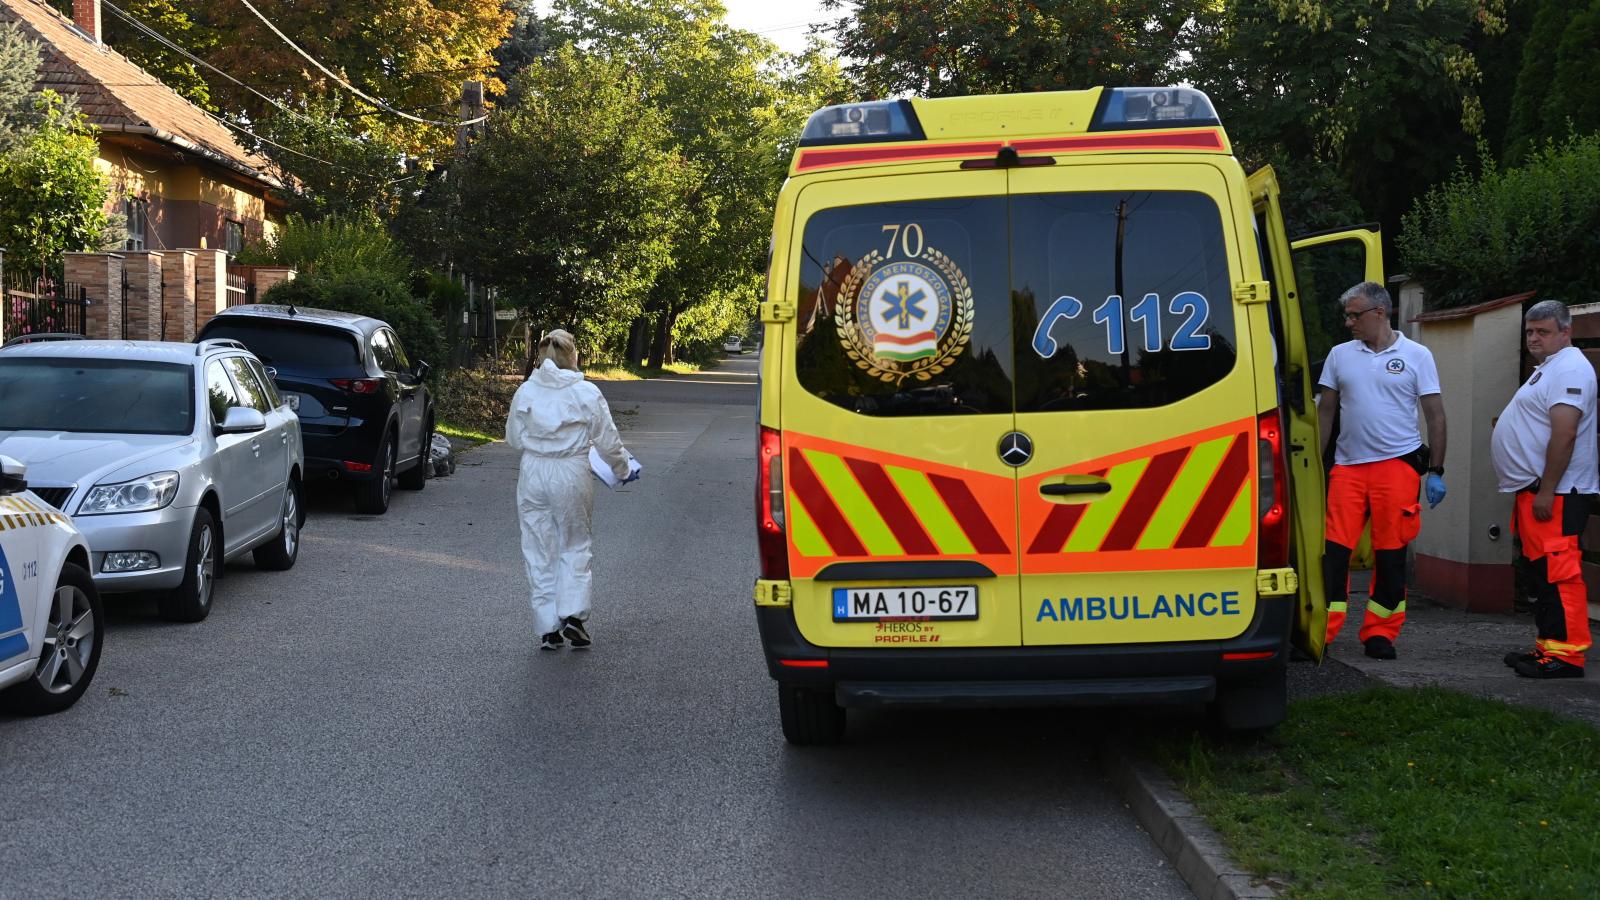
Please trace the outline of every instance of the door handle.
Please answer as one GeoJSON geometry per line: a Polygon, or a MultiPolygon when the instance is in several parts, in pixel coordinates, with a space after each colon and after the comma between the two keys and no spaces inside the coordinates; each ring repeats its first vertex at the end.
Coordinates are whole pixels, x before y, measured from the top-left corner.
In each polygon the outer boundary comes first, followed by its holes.
{"type": "Polygon", "coordinates": [[[1040,494],[1047,496],[1064,496],[1086,494],[1102,494],[1109,493],[1112,489],[1112,485],[1107,481],[1087,483],[1056,483],[1040,485],[1040,494]]]}

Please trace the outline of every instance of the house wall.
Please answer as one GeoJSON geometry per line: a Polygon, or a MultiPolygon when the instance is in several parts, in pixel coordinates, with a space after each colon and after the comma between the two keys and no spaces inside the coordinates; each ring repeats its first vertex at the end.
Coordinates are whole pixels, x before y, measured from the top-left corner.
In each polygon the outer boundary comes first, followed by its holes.
{"type": "Polygon", "coordinates": [[[217,167],[169,154],[146,153],[103,140],[96,167],[110,178],[107,212],[122,212],[124,200],[131,195],[149,201],[149,220],[146,236],[146,249],[157,250],[182,248],[225,249],[225,222],[231,219],[243,224],[246,241],[260,241],[275,230],[269,222],[265,188],[244,188],[217,167]]]}

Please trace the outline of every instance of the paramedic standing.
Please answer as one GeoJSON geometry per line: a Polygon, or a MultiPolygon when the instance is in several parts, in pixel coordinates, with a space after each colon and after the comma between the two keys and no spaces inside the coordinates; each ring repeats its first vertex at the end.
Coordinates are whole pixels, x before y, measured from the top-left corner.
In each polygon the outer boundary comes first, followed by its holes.
{"type": "Polygon", "coordinates": [[[1537,366],[1498,418],[1492,435],[1491,456],[1501,493],[1515,493],[1512,521],[1535,593],[1533,608],[1538,635],[1534,652],[1509,652],[1503,660],[1520,676],[1535,678],[1583,677],[1586,651],[1591,642],[1586,589],[1582,576],[1579,540],[1600,487],[1600,472],[1597,468],[1596,375],[1582,351],[1572,346],[1571,315],[1563,303],[1549,299],[1533,305],[1525,315],[1525,343],[1537,366]]]}
{"type": "Polygon", "coordinates": [[[1369,519],[1376,561],[1367,606],[1359,634],[1366,655],[1376,659],[1395,659],[1395,643],[1405,618],[1405,551],[1420,529],[1419,484],[1425,475],[1428,505],[1435,506],[1445,497],[1444,471],[1446,424],[1436,367],[1430,351],[1389,326],[1392,301],[1385,287],[1366,281],[1346,290],[1339,301],[1354,339],[1331,349],[1319,381],[1318,409],[1322,448],[1327,446],[1336,409],[1341,424],[1328,484],[1324,570],[1329,612],[1326,641],[1331,646],[1346,618],[1349,563],[1369,519]],[[1417,425],[1419,403],[1427,424],[1428,442],[1424,444],[1417,425]]]}
{"type": "Polygon", "coordinates": [[[624,448],[604,397],[579,371],[574,338],[560,329],[547,333],[538,345],[538,364],[514,396],[506,428],[507,443],[521,454],[516,499],[535,627],[543,650],[559,650],[565,642],[575,649],[586,649],[593,643],[585,625],[590,613],[591,589],[593,478],[589,455],[592,446],[619,481],[630,479],[629,455],[624,448]]]}

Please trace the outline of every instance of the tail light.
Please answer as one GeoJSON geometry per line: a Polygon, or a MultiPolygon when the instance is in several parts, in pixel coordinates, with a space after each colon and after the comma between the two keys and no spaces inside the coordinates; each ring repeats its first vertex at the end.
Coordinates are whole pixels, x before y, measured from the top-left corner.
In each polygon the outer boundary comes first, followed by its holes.
{"type": "Polygon", "coordinates": [[[788,567],[784,514],[784,492],[782,466],[782,450],[780,434],[776,429],[761,427],[757,462],[756,503],[761,574],[762,579],[787,579],[788,567]]]}
{"type": "Polygon", "coordinates": [[[1258,476],[1259,516],[1258,567],[1263,568],[1287,567],[1289,560],[1289,488],[1282,419],[1277,409],[1261,414],[1258,420],[1258,476]]]}
{"type": "Polygon", "coordinates": [[[375,378],[347,379],[338,378],[329,379],[330,383],[342,390],[353,394],[366,395],[375,394],[379,392],[383,384],[383,380],[375,378]]]}

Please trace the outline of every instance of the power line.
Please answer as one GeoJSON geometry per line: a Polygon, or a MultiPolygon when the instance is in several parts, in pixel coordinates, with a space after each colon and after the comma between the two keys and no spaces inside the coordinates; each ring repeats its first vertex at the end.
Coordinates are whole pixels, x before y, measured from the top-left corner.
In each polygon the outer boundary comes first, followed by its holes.
{"type": "Polygon", "coordinates": [[[487,119],[487,114],[470,120],[454,122],[429,119],[416,116],[391,106],[384,101],[363,92],[333,72],[299,46],[266,17],[248,0],[238,0],[248,9],[285,43],[318,69],[356,95],[379,108],[406,119],[422,123],[450,127],[459,127],[481,123],[487,119]]]}

